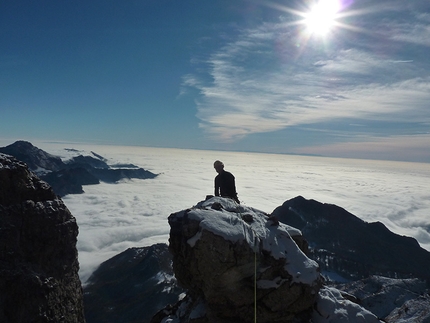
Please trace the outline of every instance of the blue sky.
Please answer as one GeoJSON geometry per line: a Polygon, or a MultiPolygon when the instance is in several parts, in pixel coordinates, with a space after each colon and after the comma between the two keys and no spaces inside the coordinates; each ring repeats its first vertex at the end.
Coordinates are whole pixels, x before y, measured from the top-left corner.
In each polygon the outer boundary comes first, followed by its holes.
{"type": "Polygon", "coordinates": [[[327,0],[318,7],[328,25],[316,26],[311,14],[317,3],[310,1],[177,1],[163,0],[125,1],[93,0],[10,1],[2,0],[0,7],[0,138],[12,141],[20,139],[207,149],[309,154],[328,156],[430,162],[430,1],[327,0]],[[334,2],[338,11],[329,11],[334,2]]]}

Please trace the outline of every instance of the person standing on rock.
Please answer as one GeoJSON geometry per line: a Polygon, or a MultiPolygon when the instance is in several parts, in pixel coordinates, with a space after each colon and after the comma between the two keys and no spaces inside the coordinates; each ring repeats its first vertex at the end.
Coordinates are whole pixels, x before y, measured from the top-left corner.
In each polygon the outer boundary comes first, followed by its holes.
{"type": "Polygon", "coordinates": [[[224,170],[224,164],[218,160],[214,162],[214,168],[218,174],[215,178],[215,196],[227,197],[235,200],[239,205],[240,203],[237,194],[235,184],[235,177],[231,173],[224,170]]]}

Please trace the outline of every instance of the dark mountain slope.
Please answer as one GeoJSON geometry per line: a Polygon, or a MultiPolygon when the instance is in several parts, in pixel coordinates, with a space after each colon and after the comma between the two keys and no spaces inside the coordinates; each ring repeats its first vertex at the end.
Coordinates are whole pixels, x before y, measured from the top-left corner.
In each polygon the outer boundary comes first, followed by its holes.
{"type": "Polygon", "coordinates": [[[282,222],[302,230],[304,238],[308,241],[311,251],[310,257],[317,261],[323,270],[335,272],[346,278],[354,280],[363,278],[373,275],[378,275],[395,278],[405,278],[414,277],[430,280],[430,253],[421,247],[414,238],[398,235],[390,231],[381,222],[369,223],[363,221],[344,209],[335,205],[321,203],[314,200],[307,200],[300,196],[285,202],[282,206],[275,209],[272,214],[282,222]]]}
{"type": "Polygon", "coordinates": [[[148,322],[153,315],[167,304],[178,302],[178,295],[185,290],[177,286],[176,280],[173,276],[172,261],[172,256],[169,252],[166,244],[157,244],[149,247],[139,248],[131,248],[104,262],[92,275],[89,280],[89,284],[84,289],[84,302],[86,323],[131,322],[148,322]]]}

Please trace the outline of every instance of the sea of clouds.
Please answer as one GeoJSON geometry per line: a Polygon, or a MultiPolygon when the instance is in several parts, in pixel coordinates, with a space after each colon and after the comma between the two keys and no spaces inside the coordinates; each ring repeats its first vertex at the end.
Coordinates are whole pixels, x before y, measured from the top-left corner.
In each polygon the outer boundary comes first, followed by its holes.
{"type": "Polygon", "coordinates": [[[125,180],[115,184],[104,184],[84,186],[85,194],[65,196],[63,200],[77,220],[79,227],[78,245],[81,281],[85,282],[100,263],[131,247],[142,247],[162,242],[167,244],[170,228],[166,219],[170,214],[190,207],[205,199],[206,195],[213,194],[213,181],[216,174],[213,168],[213,162],[218,159],[225,163],[225,169],[235,175],[237,189],[241,203],[269,213],[286,201],[299,195],[325,203],[337,204],[367,222],[380,221],[395,233],[415,237],[424,249],[430,250],[430,164],[344,159],[270,154],[135,147],[72,144],[33,143],[40,148],[66,159],[75,153],[65,149],[75,149],[86,155],[92,151],[105,157],[109,164],[131,163],[160,175],[154,179],[140,180],[125,180]]]}

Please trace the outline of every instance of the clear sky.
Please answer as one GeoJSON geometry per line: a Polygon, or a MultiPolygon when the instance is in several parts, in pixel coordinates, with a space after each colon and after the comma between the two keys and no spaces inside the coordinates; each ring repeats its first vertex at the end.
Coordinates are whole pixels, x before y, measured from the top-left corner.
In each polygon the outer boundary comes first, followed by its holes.
{"type": "Polygon", "coordinates": [[[430,2],[421,0],[322,0],[319,4],[312,1],[172,0],[49,0],[0,0],[0,139],[87,142],[109,144],[306,154],[329,156],[430,162],[430,2]]]}

